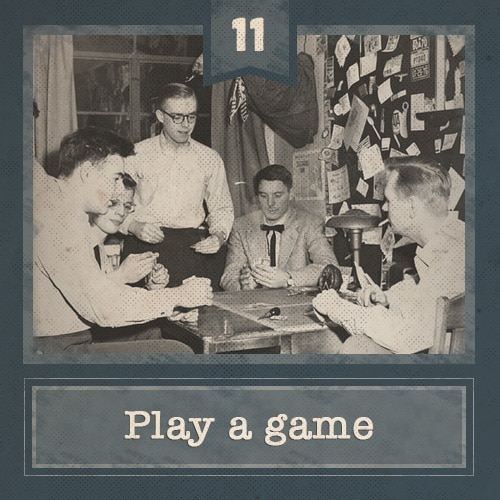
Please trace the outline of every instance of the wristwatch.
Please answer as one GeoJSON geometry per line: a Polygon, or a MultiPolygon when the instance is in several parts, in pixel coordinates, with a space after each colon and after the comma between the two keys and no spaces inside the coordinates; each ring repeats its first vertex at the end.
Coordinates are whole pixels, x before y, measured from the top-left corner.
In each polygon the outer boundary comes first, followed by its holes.
{"type": "Polygon", "coordinates": [[[289,273],[289,277],[287,281],[287,287],[292,287],[294,286],[294,282],[293,278],[289,273]]]}

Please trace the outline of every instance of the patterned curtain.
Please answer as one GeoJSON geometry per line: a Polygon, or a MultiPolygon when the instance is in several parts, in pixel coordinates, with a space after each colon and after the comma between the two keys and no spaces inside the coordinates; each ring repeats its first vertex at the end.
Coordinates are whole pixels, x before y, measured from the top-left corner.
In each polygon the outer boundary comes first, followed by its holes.
{"type": "Polygon", "coordinates": [[[33,75],[34,98],[40,114],[34,121],[34,145],[35,157],[48,173],[57,176],[57,159],[61,138],[77,129],[76,102],[73,69],[73,41],[71,35],[36,35],[33,41],[34,60],[33,75]]]}

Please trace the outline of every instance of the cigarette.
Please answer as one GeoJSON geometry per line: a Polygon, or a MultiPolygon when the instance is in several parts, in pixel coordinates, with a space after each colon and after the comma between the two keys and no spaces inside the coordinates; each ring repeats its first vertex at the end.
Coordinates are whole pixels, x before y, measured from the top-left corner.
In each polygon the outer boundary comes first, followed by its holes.
{"type": "Polygon", "coordinates": [[[378,227],[381,227],[388,223],[389,223],[389,219],[388,218],[382,221],[378,224],[378,227]]]}

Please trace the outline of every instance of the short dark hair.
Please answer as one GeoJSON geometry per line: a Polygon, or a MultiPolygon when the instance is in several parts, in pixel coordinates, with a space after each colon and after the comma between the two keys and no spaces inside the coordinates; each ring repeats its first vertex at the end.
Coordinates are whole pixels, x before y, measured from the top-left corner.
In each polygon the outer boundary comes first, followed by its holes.
{"type": "Polygon", "coordinates": [[[254,178],[254,191],[255,195],[259,195],[259,187],[262,180],[272,181],[277,180],[282,182],[287,188],[289,192],[293,185],[292,175],[289,170],[285,167],[281,165],[277,164],[272,164],[265,167],[258,171],[254,178]]]}
{"type": "Polygon", "coordinates": [[[109,156],[117,154],[124,158],[134,154],[134,146],[132,142],[116,134],[109,130],[96,127],[82,128],[64,137],[61,143],[59,154],[59,162],[58,177],[69,177],[80,164],[86,161],[90,161],[93,165],[98,166],[109,156]]]}
{"type": "Polygon", "coordinates": [[[157,109],[159,109],[167,99],[174,98],[188,98],[193,97],[197,100],[196,94],[192,88],[182,83],[169,83],[163,88],[158,97],[157,105],[157,109]]]}
{"type": "Polygon", "coordinates": [[[437,215],[442,215],[446,213],[448,209],[448,201],[450,196],[451,184],[451,178],[446,168],[436,161],[432,159],[423,157],[410,157],[401,157],[391,158],[385,161],[385,165],[389,172],[396,171],[398,175],[396,179],[395,188],[398,194],[407,197],[415,196],[424,201],[425,201],[430,211],[437,215]]]}

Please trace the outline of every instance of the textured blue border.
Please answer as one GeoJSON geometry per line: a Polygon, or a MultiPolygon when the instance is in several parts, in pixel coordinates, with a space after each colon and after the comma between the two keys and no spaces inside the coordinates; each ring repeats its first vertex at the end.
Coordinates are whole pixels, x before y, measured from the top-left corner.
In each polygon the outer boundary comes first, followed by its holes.
{"type": "Polygon", "coordinates": [[[2,219],[0,273],[2,284],[0,347],[0,364],[3,400],[9,403],[2,405],[2,471],[4,479],[3,490],[9,499],[79,499],[196,498],[223,499],[266,498],[303,499],[341,497],[347,500],[362,498],[381,499],[488,499],[497,497],[499,484],[497,448],[500,441],[493,431],[500,417],[497,381],[498,354],[500,346],[498,320],[500,253],[500,226],[497,219],[500,209],[498,191],[500,172],[498,168],[500,125],[497,114],[500,71],[499,3],[493,0],[468,2],[444,0],[388,0],[380,2],[369,0],[312,0],[308,2],[290,0],[291,23],[308,26],[333,25],[475,25],[476,41],[476,226],[476,361],[474,365],[310,365],[271,365],[264,358],[261,365],[248,365],[245,359],[232,358],[233,364],[203,365],[23,365],[22,336],[22,205],[22,158],[23,140],[22,107],[23,25],[50,25],[203,25],[209,14],[207,0],[133,0],[118,2],[108,0],[64,1],[4,0],[0,7],[1,68],[0,107],[2,135],[0,215],[2,219]],[[84,377],[178,377],[189,383],[189,377],[199,377],[212,384],[212,378],[247,377],[256,383],[264,377],[354,377],[471,377],[475,378],[476,434],[476,469],[474,478],[438,478],[319,477],[312,472],[310,477],[255,478],[242,476],[226,478],[193,477],[99,479],[95,478],[23,478],[23,377],[79,378],[84,377]]]}

